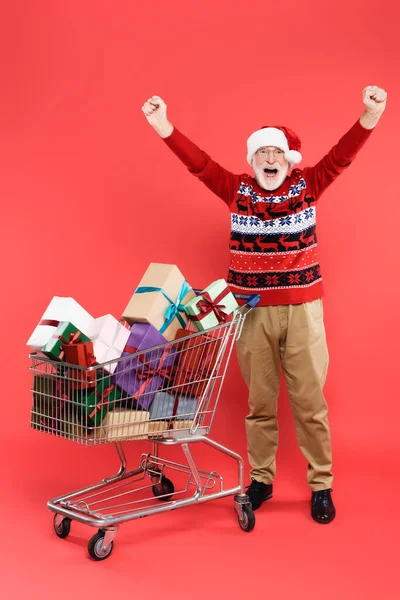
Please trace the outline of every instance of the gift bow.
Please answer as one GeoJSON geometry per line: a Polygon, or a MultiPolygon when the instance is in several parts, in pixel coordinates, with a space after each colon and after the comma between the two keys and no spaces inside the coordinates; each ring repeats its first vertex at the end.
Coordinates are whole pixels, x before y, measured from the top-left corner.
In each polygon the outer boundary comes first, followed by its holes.
{"type": "Polygon", "coordinates": [[[206,316],[213,311],[219,323],[226,322],[228,318],[228,314],[223,311],[222,309],[226,308],[226,305],[218,304],[222,299],[228,295],[229,291],[230,290],[226,289],[222,292],[213,300],[208,292],[202,292],[201,297],[203,298],[196,303],[200,311],[199,320],[206,316]]]}
{"type": "Polygon", "coordinates": [[[184,312],[184,306],[181,302],[191,289],[191,288],[185,279],[175,303],[162,288],[154,287],[148,287],[146,286],[137,288],[135,293],[139,293],[154,292],[154,291],[161,292],[170,304],[164,313],[165,321],[159,332],[162,333],[169,327],[175,318],[178,318],[179,322],[184,329],[186,323],[179,312],[184,312]]]}
{"type": "MultiPolygon", "coordinates": [[[[171,347],[167,345],[164,349],[162,354],[159,360],[157,368],[154,368],[150,365],[145,365],[145,354],[140,354],[138,357],[140,361],[144,364],[140,372],[136,372],[136,377],[140,380],[144,380],[134,395],[133,397],[136,401],[153,380],[156,375],[165,378],[171,378],[172,365],[164,367],[164,364],[170,351],[171,347]]],[[[125,351],[129,352],[133,354],[137,353],[140,350],[129,345],[125,346],[125,351]]]]}
{"type": "MultiPolygon", "coordinates": [[[[69,335],[69,340],[67,340],[62,336],[58,336],[54,334],[53,334],[52,338],[58,339],[63,342],[63,344],[74,344],[79,342],[80,340],[81,331],[77,330],[76,333],[72,333],[72,331],[69,335]]],[[[64,354],[64,348],[61,344],[60,349],[60,353],[58,359],[60,360],[63,358],[64,354]]]]}

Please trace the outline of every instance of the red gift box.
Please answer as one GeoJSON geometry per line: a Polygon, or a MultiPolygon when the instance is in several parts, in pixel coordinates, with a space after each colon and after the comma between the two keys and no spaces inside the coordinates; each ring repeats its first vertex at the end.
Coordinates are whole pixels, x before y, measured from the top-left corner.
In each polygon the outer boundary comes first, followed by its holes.
{"type": "MultiPolygon", "coordinates": [[[[85,367],[92,367],[96,362],[92,342],[85,342],[81,343],[64,344],[64,359],[67,363],[85,367]]],[[[68,371],[68,375],[69,385],[74,389],[84,389],[91,388],[96,386],[96,370],[83,370],[70,368],[68,371]]]]}
{"type": "Polygon", "coordinates": [[[174,386],[183,386],[178,388],[179,394],[200,397],[203,393],[216,363],[222,339],[211,333],[199,335],[193,335],[189,330],[183,329],[179,329],[176,334],[176,340],[189,336],[189,338],[174,346],[179,353],[177,365],[174,369],[174,386]]]}

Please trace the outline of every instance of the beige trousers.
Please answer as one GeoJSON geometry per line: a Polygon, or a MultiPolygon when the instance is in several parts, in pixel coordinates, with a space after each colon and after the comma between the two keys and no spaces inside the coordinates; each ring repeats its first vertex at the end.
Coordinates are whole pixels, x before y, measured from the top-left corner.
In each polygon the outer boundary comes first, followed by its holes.
{"type": "Polygon", "coordinates": [[[249,414],[246,418],[246,428],[249,461],[251,465],[251,478],[266,483],[272,483],[276,470],[276,454],[278,443],[277,404],[280,380],[280,365],[284,375],[295,423],[299,446],[308,463],[308,483],[313,491],[329,489],[333,481],[330,432],[327,414],[327,406],[323,393],[329,360],[323,318],[323,307],[321,298],[304,304],[257,307],[247,315],[241,336],[236,344],[240,370],[249,389],[249,414]]]}

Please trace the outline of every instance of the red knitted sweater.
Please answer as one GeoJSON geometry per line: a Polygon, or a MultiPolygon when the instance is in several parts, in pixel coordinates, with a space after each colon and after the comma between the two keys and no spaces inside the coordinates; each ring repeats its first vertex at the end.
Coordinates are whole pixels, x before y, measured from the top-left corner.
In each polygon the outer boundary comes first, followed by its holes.
{"type": "Polygon", "coordinates": [[[198,178],[227,204],[231,212],[231,225],[230,248],[231,259],[228,280],[232,291],[238,295],[257,293],[261,295],[261,305],[296,304],[311,301],[323,296],[323,283],[318,257],[318,246],[316,232],[316,204],[322,193],[352,161],[371,133],[357,122],[315,166],[292,170],[280,187],[272,192],[268,192],[260,187],[254,177],[247,174],[236,175],[223,168],[176,129],[164,141],[189,169],[198,178]]]}

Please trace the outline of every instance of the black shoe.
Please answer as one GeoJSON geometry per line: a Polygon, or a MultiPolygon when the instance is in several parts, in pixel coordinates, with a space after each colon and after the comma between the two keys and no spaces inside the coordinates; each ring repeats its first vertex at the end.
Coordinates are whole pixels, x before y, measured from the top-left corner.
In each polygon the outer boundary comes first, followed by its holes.
{"type": "Polygon", "coordinates": [[[248,496],[253,509],[254,510],[258,509],[264,501],[272,498],[272,494],[273,488],[272,484],[266,484],[262,482],[259,482],[253,479],[250,485],[246,490],[246,493],[248,496]]]}
{"type": "Polygon", "coordinates": [[[311,508],[311,515],[314,520],[319,523],[323,524],[327,524],[331,522],[335,518],[336,512],[331,496],[331,488],[326,490],[317,491],[312,493],[311,508]]]}

